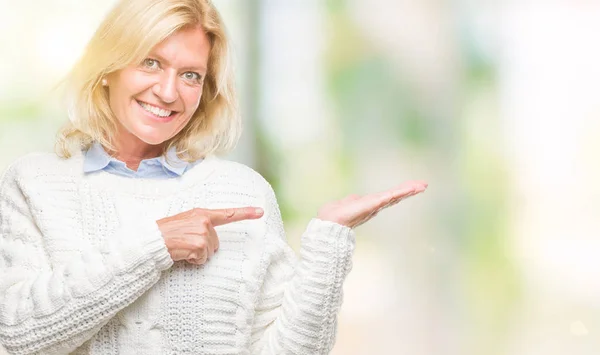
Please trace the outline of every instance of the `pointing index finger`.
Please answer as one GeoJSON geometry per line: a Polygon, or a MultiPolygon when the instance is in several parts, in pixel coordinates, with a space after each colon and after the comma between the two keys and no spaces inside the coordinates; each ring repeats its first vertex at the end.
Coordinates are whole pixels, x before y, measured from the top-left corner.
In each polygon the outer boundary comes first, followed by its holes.
{"type": "Polygon", "coordinates": [[[253,219],[257,219],[262,217],[264,213],[264,209],[257,207],[244,207],[242,208],[211,209],[205,210],[213,226],[217,226],[235,222],[245,220],[253,219]]]}

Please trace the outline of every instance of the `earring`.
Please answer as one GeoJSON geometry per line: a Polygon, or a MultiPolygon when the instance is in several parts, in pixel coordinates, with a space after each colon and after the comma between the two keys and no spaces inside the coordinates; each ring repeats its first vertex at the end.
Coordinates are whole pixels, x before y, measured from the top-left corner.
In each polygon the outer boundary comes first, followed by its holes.
{"type": "Polygon", "coordinates": [[[102,86],[108,86],[108,80],[105,78],[103,78],[102,81],[102,86]]]}

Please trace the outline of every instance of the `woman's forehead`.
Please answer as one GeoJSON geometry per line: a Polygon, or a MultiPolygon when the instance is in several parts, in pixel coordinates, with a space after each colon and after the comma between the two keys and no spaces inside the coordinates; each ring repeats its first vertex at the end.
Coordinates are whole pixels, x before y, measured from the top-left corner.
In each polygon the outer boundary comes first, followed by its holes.
{"type": "Polygon", "coordinates": [[[153,48],[150,54],[159,57],[158,59],[164,61],[166,65],[182,68],[187,68],[202,71],[206,71],[210,50],[210,40],[202,27],[195,27],[185,28],[174,33],[168,37],[163,41],[153,48]]]}

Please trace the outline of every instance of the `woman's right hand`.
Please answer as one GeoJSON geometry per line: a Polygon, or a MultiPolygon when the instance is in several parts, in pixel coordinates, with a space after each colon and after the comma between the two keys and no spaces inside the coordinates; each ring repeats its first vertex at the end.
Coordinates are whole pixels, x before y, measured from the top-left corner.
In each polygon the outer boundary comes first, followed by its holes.
{"type": "Polygon", "coordinates": [[[198,265],[204,264],[212,257],[214,253],[219,247],[219,240],[214,227],[242,220],[255,219],[261,218],[264,212],[261,208],[249,207],[243,208],[209,209],[196,208],[179,214],[161,219],[156,222],[164,240],[173,261],[178,261],[185,260],[190,263],[198,265]]]}

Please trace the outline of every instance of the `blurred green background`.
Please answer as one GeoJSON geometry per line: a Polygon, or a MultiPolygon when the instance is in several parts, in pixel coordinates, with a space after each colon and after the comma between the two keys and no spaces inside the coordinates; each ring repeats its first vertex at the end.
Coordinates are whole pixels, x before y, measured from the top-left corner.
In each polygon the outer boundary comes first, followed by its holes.
{"type": "MultiPolygon", "coordinates": [[[[259,171],[275,186],[290,242],[297,251],[302,230],[321,204],[348,194],[379,191],[409,179],[426,179],[430,185],[427,192],[386,211],[357,231],[358,241],[353,270],[347,280],[334,354],[509,355],[599,354],[600,349],[600,183],[600,89],[600,0],[515,1],[371,0],[213,0],[225,19],[232,37],[245,129],[243,140],[229,158],[246,163],[259,171]]],[[[52,150],[55,133],[67,117],[55,88],[115,0],[0,0],[0,170],[26,152],[52,150]]]]}

